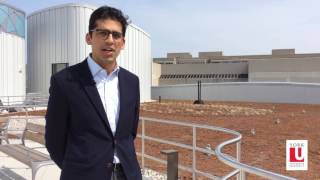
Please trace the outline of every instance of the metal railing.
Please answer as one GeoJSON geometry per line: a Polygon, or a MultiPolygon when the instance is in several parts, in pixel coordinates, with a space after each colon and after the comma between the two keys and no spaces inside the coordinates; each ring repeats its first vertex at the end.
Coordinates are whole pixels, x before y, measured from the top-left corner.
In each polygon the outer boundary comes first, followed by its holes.
{"type": "Polygon", "coordinates": [[[11,105],[28,104],[35,104],[41,102],[47,102],[48,100],[49,95],[45,94],[35,93],[28,93],[27,95],[13,96],[0,96],[0,98],[2,105],[11,105]]]}
{"type": "Polygon", "coordinates": [[[142,169],[146,168],[145,167],[145,158],[164,164],[166,164],[166,161],[156,157],[149,155],[145,153],[145,140],[154,141],[154,142],[167,144],[190,150],[192,150],[192,167],[185,166],[180,164],[178,166],[179,169],[192,173],[192,179],[195,180],[197,175],[200,175],[212,179],[228,179],[232,177],[237,176],[238,180],[246,180],[246,173],[251,173],[263,177],[271,179],[288,180],[295,180],[295,178],[288,177],[283,175],[251,166],[241,163],[241,141],[242,135],[235,131],[228,129],[220,127],[190,123],[159,119],[143,117],[140,117],[141,124],[142,126],[141,130],[141,134],[136,135],[141,139],[141,152],[137,152],[138,155],[142,157],[141,162],[142,169]],[[165,124],[187,127],[192,128],[192,145],[185,144],[173,141],[163,139],[155,137],[147,136],[145,130],[145,125],[146,121],[154,123],[165,124]],[[197,163],[196,152],[200,152],[213,155],[216,155],[218,159],[229,166],[230,166],[236,169],[222,177],[219,177],[209,173],[198,170],[196,165],[197,163]],[[225,141],[220,144],[214,149],[202,148],[197,146],[197,129],[204,129],[213,131],[217,131],[236,136],[236,137],[229,140],[225,141]],[[222,152],[222,150],[225,146],[236,143],[236,156],[235,158],[222,152]]]}
{"type": "Polygon", "coordinates": [[[48,101],[48,95],[41,94],[35,93],[31,93],[26,95],[20,96],[0,96],[0,115],[3,110],[6,110],[7,112],[23,111],[23,112],[31,110],[38,110],[36,109],[40,107],[40,108],[47,107],[48,101]]]}
{"type": "MultiPolygon", "coordinates": [[[[177,121],[158,119],[152,118],[140,117],[141,123],[142,125],[141,134],[136,135],[141,138],[142,145],[141,148],[141,153],[137,152],[138,155],[142,156],[141,166],[144,170],[145,164],[144,158],[150,159],[163,164],[167,163],[166,161],[156,157],[154,157],[145,153],[145,140],[148,140],[160,143],[171,145],[190,150],[192,150],[192,167],[182,165],[178,165],[179,169],[192,173],[192,178],[195,179],[197,174],[212,179],[228,179],[232,177],[237,176],[237,180],[245,180],[246,176],[246,173],[251,173],[263,177],[271,179],[288,180],[295,180],[295,178],[288,177],[283,175],[241,163],[241,141],[242,135],[235,131],[229,129],[213,126],[190,123],[177,121]],[[156,123],[174,125],[192,128],[192,145],[185,144],[155,137],[147,136],[145,130],[145,125],[146,121],[156,123]],[[197,160],[196,156],[196,152],[201,152],[203,153],[217,156],[218,159],[229,166],[230,166],[236,169],[222,177],[216,176],[212,174],[198,170],[196,164],[197,160]],[[197,129],[205,129],[213,131],[217,131],[236,136],[236,137],[221,143],[214,149],[202,148],[197,146],[197,129]],[[223,148],[228,145],[234,144],[236,142],[236,158],[222,152],[223,148]]],[[[0,99],[2,99],[2,104],[0,104],[0,109],[17,108],[24,108],[27,118],[29,109],[30,108],[43,107],[47,106],[48,99],[47,95],[34,94],[31,96],[0,96],[0,99]],[[24,100],[12,100],[15,98],[19,98],[24,100]],[[7,99],[7,101],[3,101],[3,99],[7,99]]]]}

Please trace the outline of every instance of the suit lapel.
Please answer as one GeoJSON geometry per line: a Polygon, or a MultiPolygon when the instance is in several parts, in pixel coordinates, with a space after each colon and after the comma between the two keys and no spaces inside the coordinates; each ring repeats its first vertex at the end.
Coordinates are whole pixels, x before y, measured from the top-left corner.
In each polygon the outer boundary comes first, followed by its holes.
{"type": "Polygon", "coordinates": [[[85,91],[91,102],[95,108],[98,113],[100,117],[103,121],[107,127],[107,128],[112,135],[112,132],[108,121],[107,116],[97,89],[96,86],[96,84],[93,78],[87,62],[87,60],[86,60],[81,63],[79,74],[80,81],[85,91]]]}
{"type": "Polygon", "coordinates": [[[122,121],[122,117],[125,112],[124,113],[125,108],[124,110],[125,102],[125,95],[126,97],[125,93],[126,87],[127,89],[126,84],[125,75],[123,70],[120,69],[122,69],[121,66],[118,74],[119,88],[119,95],[120,109],[118,122],[116,128],[116,134],[118,134],[121,126],[122,121]]]}

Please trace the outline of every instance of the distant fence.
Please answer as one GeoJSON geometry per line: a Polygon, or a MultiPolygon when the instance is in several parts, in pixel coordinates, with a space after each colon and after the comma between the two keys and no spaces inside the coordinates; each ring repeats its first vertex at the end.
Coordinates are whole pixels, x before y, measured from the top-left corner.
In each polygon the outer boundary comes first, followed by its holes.
{"type": "MultiPolygon", "coordinates": [[[[229,101],[258,102],[281,103],[315,104],[320,104],[320,84],[318,83],[313,84],[309,83],[294,83],[272,82],[235,82],[233,83],[202,83],[202,100],[219,101],[229,101]]],[[[160,95],[162,99],[189,100],[195,100],[197,97],[197,84],[191,84],[189,85],[176,85],[160,86],[152,87],[151,94],[152,99],[157,100],[160,95]]]]}

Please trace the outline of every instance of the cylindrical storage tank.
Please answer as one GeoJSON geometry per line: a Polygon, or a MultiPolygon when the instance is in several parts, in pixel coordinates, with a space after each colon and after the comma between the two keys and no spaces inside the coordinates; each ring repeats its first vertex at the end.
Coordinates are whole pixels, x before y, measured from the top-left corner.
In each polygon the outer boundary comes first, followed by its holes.
{"type": "MultiPolygon", "coordinates": [[[[33,92],[48,93],[50,77],[54,72],[58,71],[67,66],[73,65],[82,61],[88,56],[91,51],[91,47],[85,43],[85,36],[88,31],[89,19],[91,14],[96,7],[86,5],[74,4],[63,5],[51,7],[32,13],[27,17],[28,31],[28,63],[27,65],[28,73],[27,92],[33,92]]],[[[151,64],[152,60],[151,55],[151,40],[149,35],[141,29],[132,24],[128,26],[126,36],[126,46],[118,58],[118,64],[139,76],[140,80],[141,97],[141,101],[147,101],[151,99],[151,64]]]]}
{"type": "MultiPolygon", "coordinates": [[[[0,2],[0,98],[4,106],[7,102],[8,98],[4,96],[25,96],[26,92],[26,88],[25,53],[25,12],[22,11],[10,5],[0,2]]],[[[24,100],[20,98],[16,99],[11,97],[10,100],[24,100]]]]}
{"type": "Polygon", "coordinates": [[[152,74],[151,70],[152,68],[151,45],[151,39],[149,35],[144,31],[140,28],[132,24],[130,24],[127,29],[126,36],[126,44],[124,49],[119,56],[117,61],[120,66],[125,68],[134,73],[139,77],[140,81],[140,96],[141,101],[151,101],[151,94],[152,74]]]}

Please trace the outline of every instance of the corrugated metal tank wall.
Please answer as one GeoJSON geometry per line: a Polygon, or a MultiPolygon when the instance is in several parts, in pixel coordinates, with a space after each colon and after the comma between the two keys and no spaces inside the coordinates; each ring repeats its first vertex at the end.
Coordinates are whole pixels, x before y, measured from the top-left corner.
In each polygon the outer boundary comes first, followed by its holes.
{"type": "MultiPolygon", "coordinates": [[[[0,96],[25,96],[26,92],[26,88],[25,53],[25,44],[24,31],[25,13],[20,10],[18,10],[11,6],[1,3],[0,4],[1,11],[0,16],[0,21],[1,25],[0,32],[0,96]]],[[[3,102],[6,102],[6,99],[2,99],[3,102]]]]}
{"type": "Polygon", "coordinates": [[[25,80],[26,82],[25,65],[25,40],[22,38],[8,33],[0,32],[0,96],[24,96],[26,92],[26,85],[25,80]]]}
{"type": "Polygon", "coordinates": [[[151,74],[152,74],[151,70],[152,66],[151,47],[151,40],[149,35],[142,30],[136,26],[131,24],[128,28],[126,34],[126,45],[124,49],[119,56],[118,61],[119,65],[125,68],[139,76],[140,82],[140,95],[142,101],[147,101],[151,100],[151,88],[152,78],[151,74]]]}
{"type": "MultiPolygon", "coordinates": [[[[69,66],[80,62],[86,58],[91,51],[91,47],[86,44],[85,40],[85,36],[88,30],[89,17],[95,8],[87,5],[71,4],[64,5],[47,8],[30,14],[27,19],[28,27],[28,79],[27,92],[34,92],[48,93],[49,83],[52,72],[52,63],[69,63],[69,66]]],[[[118,58],[119,65],[138,75],[140,79],[141,95],[141,101],[147,101],[151,99],[151,43],[150,36],[142,30],[134,25],[130,25],[127,30],[126,39],[126,46],[118,58]]]]}
{"type": "Polygon", "coordinates": [[[90,46],[86,45],[85,39],[89,18],[93,8],[76,5],[68,5],[66,6],[57,6],[32,13],[27,17],[28,31],[27,29],[28,39],[28,62],[27,67],[28,73],[27,92],[35,92],[48,93],[49,82],[52,71],[52,63],[69,63],[69,66],[77,63],[83,60],[91,50],[90,46]]]}

